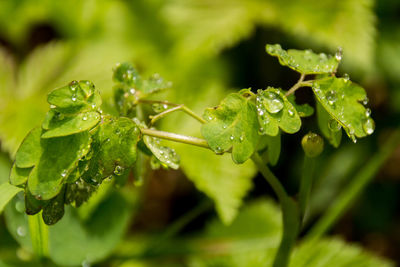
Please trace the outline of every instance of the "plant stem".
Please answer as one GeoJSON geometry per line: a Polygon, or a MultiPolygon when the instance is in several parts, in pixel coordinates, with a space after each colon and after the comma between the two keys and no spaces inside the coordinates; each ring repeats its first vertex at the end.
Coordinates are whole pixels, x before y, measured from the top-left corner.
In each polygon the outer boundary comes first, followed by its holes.
{"type": "Polygon", "coordinates": [[[199,138],[190,136],[183,135],[167,132],[150,129],[148,129],[142,128],[141,130],[142,134],[160,138],[172,141],[188,144],[197,146],[205,148],[209,148],[207,141],[204,139],[199,138]]]}
{"type": "Polygon", "coordinates": [[[172,112],[180,110],[184,111],[186,113],[203,124],[207,122],[203,119],[203,118],[199,116],[190,109],[184,105],[183,104],[179,104],[171,103],[167,101],[147,100],[139,100],[139,103],[152,104],[161,104],[171,106],[173,106],[173,108],[167,110],[154,116],[153,117],[150,123],[152,124],[157,120],[162,118],[172,112]]]}
{"type": "Polygon", "coordinates": [[[317,240],[331,228],[332,226],[351,205],[360,194],[367,184],[373,179],[380,168],[400,144],[400,131],[398,130],[393,133],[382,147],[380,151],[375,154],[359,171],[350,183],[338,197],[336,201],[332,204],[311,230],[305,239],[306,240],[317,240]]]}
{"type": "Polygon", "coordinates": [[[300,184],[299,199],[299,203],[300,221],[302,222],[304,218],[306,211],[307,206],[311,190],[313,177],[315,166],[315,159],[309,157],[305,155],[304,159],[302,172],[300,184]]]}
{"type": "Polygon", "coordinates": [[[31,237],[32,247],[34,252],[38,258],[43,258],[48,255],[48,226],[44,224],[43,220],[42,219],[41,212],[39,213],[34,215],[28,216],[28,220],[30,236],[31,237]]]}
{"type": "Polygon", "coordinates": [[[292,94],[298,89],[302,87],[310,87],[312,84],[312,80],[310,80],[304,81],[305,75],[306,74],[302,74],[299,79],[297,83],[292,86],[286,93],[285,95],[288,96],[292,94]]]}
{"type": "Polygon", "coordinates": [[[274,260],[273,267],[284,267],[288,266],[290,259],[291,252],[297,238],[299,230],[300,225],[299,216],[299,210],[296,202],[290,197],[287,194],[281,183],[279,181],[262,160],[258,154],[254,153],[252,157],[253,162],[255,163],[258,169],[267,181],[271,186],[278,197],[281,204],[282,210],[282,214],[283,230],[281,242],[274,260]]]}

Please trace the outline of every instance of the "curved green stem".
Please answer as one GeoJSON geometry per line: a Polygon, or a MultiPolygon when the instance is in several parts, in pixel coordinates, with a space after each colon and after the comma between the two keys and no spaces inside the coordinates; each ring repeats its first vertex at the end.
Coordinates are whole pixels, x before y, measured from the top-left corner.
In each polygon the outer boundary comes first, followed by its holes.
{"type": "Polygon", "coordinates": [[[48,256],[48,226],[43,223],[42,216],[41,217],[42,212],[39,213],[34,215],[28,216],[28,221],[29,229],[32,245],[33,250],[37,257],[40,258],[44,258],[44,257],[48,256]]]}
{"type": "Polygon", "coordinates": [[[299,199],[299,206],[300,218],[301,222],[303,221],[306,211],[307,205],[309,198],[311,190],[313,177],[315,166],[315,159],[309,157],[305,155],[302,172],[300,184],[299,199]]]}
{"type": "Polygon", "coordinates": [[[205,148],[209,148],[207,141],[204,139],[189,136],[183,135],[167,132],[150,129],[148,129],[142,128],[141,130],[142,134],[151,136],[167,140],[183,143],[197,146],[205,148]]]}
{"type": "Polygon", "coordinates": [[[273,267],[284,267],[288,266],[290,259],[291,252],[297,238],[299,230],[300,225],[299,216],[299,210],[296,202],[290,197],[289,197],[284,188],[277,178],[270,170],[257,153],[253,153],[252,159],[263,176],[271,186],[278,197],[281,204],[282,210],[282,214],[283,230],[281,242],[274,260],[273,267]]]}
{"type": "Polygon", "coordinates": [[[306,240],[317,240],[331,228],[332,226],[351,205],[360,194],[367,184],[373,179],[380,168],[400,144],[400,132],[399,130],[393,133],[382,147],[382,149],[378,152],[366,163],[363,166],[343,192],[339,195],[337,199],[328,209],[311,230],[306,237],[306,240]]]}

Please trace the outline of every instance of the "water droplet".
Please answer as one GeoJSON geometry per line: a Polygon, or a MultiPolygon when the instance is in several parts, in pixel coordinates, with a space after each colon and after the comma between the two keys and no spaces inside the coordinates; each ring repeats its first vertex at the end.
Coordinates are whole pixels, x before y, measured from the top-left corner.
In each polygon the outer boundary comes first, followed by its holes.
{"type": "Polygon", "coordinates": [[[336,132],[340,130],[341,129],[341,125],[334,119],[332,119],[328,122],[328,126],[331,131],[336,132]]]}
{"type": "Polygon", "coordinates": [[[23,226],[19,226],[17,229],[17,234],[22,237],[26,236],[27,232],[26,228],[23,226]]]}
{"type": "Polygon", "coordinates": [[[23,213],[25,210],[24,202],[20,201],[18,201],[17,203],[16,201],[15,208],[18,212],[23,213]]]}
{"type": "Polygon", "coordinates": [[[288,109],[288,113],[290,117],[292,117],[296,114],[295,113],[292,109],[288,109]]]}
{"type": "Polygon", "coordinates": [[[277,113],[282,110],[283,106],[283,102],[277,94],[273,92],[266,92],[265,96],[266,96],[264,103],[264,105],[269,112],[272,113],[277,113]]]}
{"type": "Polygon", "coordinates": [[[77,95],[73,95],[71,99],[74,103],[77,99],[76,96],[77,95]]]}
{"type": "Polygon", "coordinates": [[[262,109],[258,109],[258,114],[259,116],[263,116],[264,115],[264,111],[262,109]]]}
{"type": "Polygon", "coordinates": [[[329,105],[333,105],[335,103],[337,99],[336,92],[332,90],[329,91],[325,94],[327,95],[325,95],[329,105]]]}
{"type": "Polygon", "coordinates": [[[84,121],[86,121],[88,119],[87,116],[85,116],[81,119],[84,121]]]}
{"type": "Polygon", "coordinates": [[[207,119],[208,121],[212,121],[214,118],[212,116],[208,116],[207,119]]]}
{"type": "Polygon", "coordinates": [[[75,91],[77,88],[79,84],[75,79],[74,81],[72,81],[69,85],[69,89],[70,87],[71,91],[75,91]]]}
{"type": "Polygon", "coordinates": [[[373,120],[371,118],[367,118],[364,122],[363,124],[363,128],[366,134],[370,135],[374,132],[375,128],[375,124],[373,120]]]}
{"type": "Polygon", "coordinates": [[[321,53],[320,52],[319,57],[321,61],[326,61],[327,59],[327,55],[325,53],[321,53]]]}
{"type": "Polygon", "coordinates": [[[242,134],[239,139],[240,142],[243,142],[244,140],[244,135],[242,134]]]}
{"type": "Polygon", "coordinates": [[[218,153],[216,154],[222,153],[222,148],[218,146],[217,148],[216,146],[215,153],[218,153]]]}
{"type": "Polygon", "coordinates": [[[341,61],[343,56],[343,51],[341,47],[338,47],[338,48],[335,54],[335,57],[337,61],[341,61]]]}
{"type": "Polygon", "coordinates": [[[234,136],[232,134],[230,137],[231,138],[229,139],[233,141],[234,140],[234,136]]]}
{"type": "Polygon", "coordinates": [[[132,88],[129,90],[130,94],[135,95],[136,91],[134,88],[132,88]]]}
{"type": "Polygon", "coordinates": [[[265,129],[262,127],[260,127],[259,130],[259,134],[264,134],[265,133],[265,129]]]}
{"type": "Polygon", "coordinates": [[[365,112],[365,116],[368,117],[370,117],[371,113],[371,109],[369,108],[367,108],[365,112]]]}
{"type": "Polygon", "coordinates": [[[96,108],[96,104],[93,103],[91,106],[94,110],[96,108]]]}
{"type": "Polygon", "coordinates": [[[365,97],[362,102],[364,104],[362,105],[367,105],[369,101],[369,98],[367,97],[365,97]]]}
{"type": "Polygon", "coordinates": [[[352,135],[350,135],[350,137],[353,143],[357,143],[357,140],[354,134],[352,135]]]}
{"type": "Polygon", "coordinates": [[[61,174],[62,177],[66,177],[67,173],[67,170],[63,170],[61,174]]]}
{"type": "Polygon", "coordinates": [[[346,72],[343,76],[344,81],[347,82],[350,80],[350,77],[346,72]]]}
{"type": "Polygon", "coordinates": [[[52,109],[56,108],[56,106],[54,105],[50,105],[51,110],[52,109]]]}
{"type": "Polygon", "coordinates": [[[123,167],[122,167],[118,165],[117,165],[114,170],[114,174],[119,176],[122,175],[124,170],[123,167]]]}

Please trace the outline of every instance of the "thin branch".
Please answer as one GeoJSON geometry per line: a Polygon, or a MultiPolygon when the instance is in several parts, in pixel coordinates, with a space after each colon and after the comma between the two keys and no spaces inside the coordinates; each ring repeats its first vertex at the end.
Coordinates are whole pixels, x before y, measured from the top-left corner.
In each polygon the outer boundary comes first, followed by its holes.
{"type": "Polygon", "coordinates": [[[306,74],[301,74],[301,75],[299,79],[296,84],[295,84],[287,91],[285,95],[288,96],[294,93],[297,89],[301,87],[310,86],[312,85],[310,81],[304,81],[305,75],[306,74]]]}
{"type": "Polygon", "coordinates": [[[188,144],[197,146],[210,149],[206,140],[204,139],[199,138],[190,136],[183,135],[167,132],[150,129],[146,129],[142,128],[141,130],[142,134],[159,138],[172,141],[188,144]]]}
{"type": "Polygon", "coordinates": [[[162,118],[170,113],[180,110],[181,110],[198,121],[203,124],[207,122],[206,121],[195,113],[190,109],[184,105],[182,104],[177,104],[166,101],[150,100],[145,100],[141,99],[140,98],[139,103],[150,104],[159,104],[166,105],[174,107],[156,115],[152,117],[150,124],[154,124],[157,120],[162,118]]]}

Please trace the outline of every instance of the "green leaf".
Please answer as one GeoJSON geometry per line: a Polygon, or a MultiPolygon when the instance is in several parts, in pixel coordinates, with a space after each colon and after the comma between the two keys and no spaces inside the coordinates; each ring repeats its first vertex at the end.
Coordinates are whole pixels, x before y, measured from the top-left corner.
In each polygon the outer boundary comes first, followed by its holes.
{"type": "Polygon", "coordinates": [[[336,148],[340,145],[342,134],[341,126],[336,120],[331,117],[327,111],[323,108],[321,104],[317,101],[316,105],[317,113],[318,124],[319,128],[324,136],[329,142],[330,144],[336,148]]]}
{"type": "Polygon", "coordinates": [[[295,133],[300,129],[301,125],[301,120],[299,115],[296,110],[286,97],[283,92],[279,89],[269,87],[265,90],[259,89],[257,95],[256,102],[258,119],[260,126],[260,134],[267,134],[272,136],[276,136],[279,132],[279,128],[288,133],[295,133]]]}
{"type": "Polygon", "coordinates": [[[117,65],[114,69],[113,78],[114,81],[130,87],[136,88],[141,86],[142,81],[140,76],[136,69],[129,63],[126,62],[121,64],[119,62],[117,65]]]}
{"type": "Polygon", "coordinates": [[[137,150],[136,146],[140,136],[140,131],[136,124],[130,119],[124,117],[116,119],[110,118],[99,126],[99,128],[93,138],[92,148],[94,153],[90,161],[88,170],[82,175],[86,182],[93,183],[100,183],[103,179],[108,177],[116,172],[120,172],[124,169],[133,167],[137,156],[137,150]]]}
{"type": "Polygon", "coordinates": [[[65,136],[85,131],[89,130],[95,126],[99,122],[101,117],[99,113],[94,111],[89,112],[81,113],[75,115],[69,116],[67,115],[60,119],[60,116],[53,116],[49,122],[44,124],[44,129],[48,129],[40,136],[43,138],[49,138],[56,137],[65,136]]]}
{"type": "Polygon", "coordinates": [[[24,184],[25,184],[32,169],[33,168],[21,168],[17,167],[15,163],[14,163],[11,170],[10,175],[10,184],[17,186],[24,184]]]}
{"type": "Polygon", "coordinates": [[[201,132],[204,137],[213,151],[220,153],[226,152],[232,149],[232,158],[235,163],[239,164],[245,162],[253,153],[258,142],[259,137],[258,130],[257,112],[255,105],[246,98],[236,93],[232,93],[225,98],[218,107],[206,109],[203,116],[207,121],[207,123],[202,125],[201,132]]]}
{"type": "Polygon", "coordinates": [[[141,91],[145,94],[149,94],[156,93],[156,92],[170,88],[172,85],[172,83],[168,81],[166,81],[158,74],[153,74],[151,77],[143,81],[142,85],[140,88],[141,91]]]}
{"type": "Polygon", "coordinates": [[[57,196],[50,200],[48,202],[43,208],[42,216],[43,220],[46,225],[53,225],[59,221],[64,215],[64,204],[65,188],[64,186],[64,190],[61,191],[57,196]]]}
{"type": "Polygon", "coordinates": [[[42,131],[39,126],[30,131],[23,141],[18,149],[16,156],[15,165],[20,168],[27,168],[32,167],[37,164],[42,153],[42,148],[40,144],[40,138],[42,131]]]}
{"type": "Polygon", "coordinates": [[[55,89],[48,94],[47,100],[49,104],[54,105],[52,107],[57,111],[62,113],[69,114],[77,113],[91,108],[86,98],[89,97],[77,81],[73,81],[69,84],[70,85],[55,89]]]}
{"type": "Polygon", "coordinates": [[[1,214],[4,208],[13,197],[19,192],[23,190],[23,189],[20,188],[15,186],[8,183],[4,183],[0,184],[0,214],[1,214]]]}
{"type": "Polygon", "coordinates": [[[280,131],[276,136],[272,136],[266,135],[261,136],[259,146],[260,150],[259,153],[262,158],[272,166],[275,166],[278,162],[281,150],[281,138],[280,131]]]}
{"type": "Polygon", "coordinates": [[[300,117],[308,117],[313,115],[314,113],[314,108],[307,104],[302,104],[300,105],[296,103],[294,94],[290,94],[292,95],[287,96],[287,98],[292,105],[294,106],[298,113],[300,117]]]}
{"type": "Polygon", "coordinates": [[[84,132],[68,136],[46,139],[41,139],[42,154],[37,166],[34,167],[28,179],[28,188],[33,195],[39,199],[47,200],[52,198],[59,193],[66,178],[73,170],[77,166],[78,162],[88,151],[90,147],[90,137],[88,132],[84,132]]]}
{"type": "Polygon", "coordinates": [[[286,66],[300,73],[305,74],[315,74],[332,73],[336,72],[336,70],[341,59],[342,58],[332,57],[331,55],[327,55],[323,53],[317,54],[309,50],[300,50],[290,49],[286,51],[278,44],[273,45],[267,44],[266,49],[267,53],[278,58],[281,65],[286,66]]]}
{"type": "Polygon", "coordinates": [[[343,127],[349,137],[356,143],[356,137],[363,137],[373,133],[375,126],[374,122],[370,116],[370,110],[366,109],[360,102],[364,102],[367,101],[367,96],[363,88],[353,83],[346,78],[341,78],[330,77],[317,80],[313,83],[312,88],[318,100],[326,111],[343,127]]]}
{"type": "Polygon", "coordinates": [[[173,169],[178,169],[179,167],[180,158],[177,154],[174,149],[164,146],[162,146],[158,143],[160,143],[160,139],[149,136],[143,136],[143,140],[147,147],[152,153],[161,163],[162,164],[169,167],[173,169]]]}
{"type": "Polygon", "coordinates": [[[87,183],[82,179],[78,179],[77,181],[72,183],[68,183],[66,186],[65,200],[65,204],[74,204],[75,207],[79,207],[90,198],[91,195],[96,191],[97,187],[93,185],[87,183]]]}
{"type": "Polygon", "coordinates": [[[31,215],[37,214],[38,213],[42,210],[43,206],[47,204],[47,201],[43,200],[39,200],[34,197],[29,191],[27,187],[25,189],[24,199],[25,201],[25,210],[26,214],[31,215]]]}

